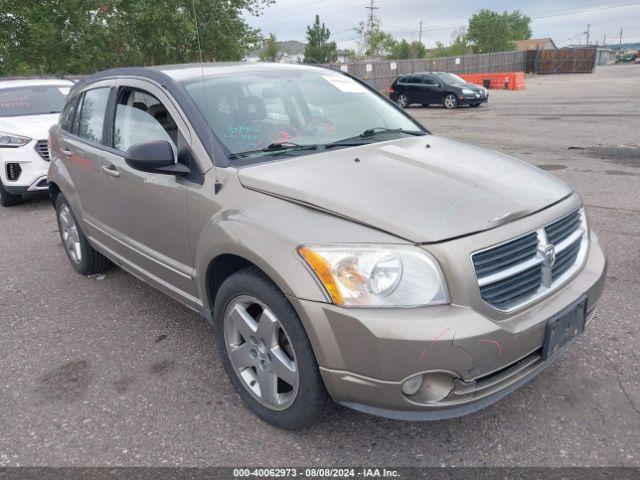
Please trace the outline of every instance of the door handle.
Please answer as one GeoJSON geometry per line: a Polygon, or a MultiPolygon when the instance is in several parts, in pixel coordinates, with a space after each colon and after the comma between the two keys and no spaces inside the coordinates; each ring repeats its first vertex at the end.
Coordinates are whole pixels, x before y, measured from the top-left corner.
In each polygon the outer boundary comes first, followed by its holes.
{"type": "Polygon", "coordinates": [[[60,150],[64,155],[68,157],[72,155],[73,153],[70,149],[64,148],[60,148],[60,150]]]}
{"type": "Polygon", "coordinates": [[[114,177],[118,177],[120,176],[120,172],[112,165],[105,165],[101,167],[103,171],[110,176],[114,177]]]}

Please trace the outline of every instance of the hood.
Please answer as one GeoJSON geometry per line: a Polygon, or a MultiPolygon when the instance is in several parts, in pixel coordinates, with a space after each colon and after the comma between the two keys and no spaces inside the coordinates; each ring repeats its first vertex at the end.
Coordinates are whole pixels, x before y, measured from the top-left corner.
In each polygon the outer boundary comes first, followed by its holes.
{"type": "Polygon", "coordinates": [[[529,215],[563,199],[572,193],[572,189],[553,176],[531,165],[500,153],[460,143],[432,135],[428,135],[331,151],[243,168],[238,173],[241,182],[245,187],[307,204],[376,228],[417,243],[432,243],[492,228],[501,224],[529,215]]]}
{"type": "Polygon", "coordinates": [[[39,115],[31,115],[7,117],[0,117],[0,131],[29,137],[35,140],[42,140],[48,138],[48,131],[50,127],[58,122],[59,114],[41,114],[39,115]]]}

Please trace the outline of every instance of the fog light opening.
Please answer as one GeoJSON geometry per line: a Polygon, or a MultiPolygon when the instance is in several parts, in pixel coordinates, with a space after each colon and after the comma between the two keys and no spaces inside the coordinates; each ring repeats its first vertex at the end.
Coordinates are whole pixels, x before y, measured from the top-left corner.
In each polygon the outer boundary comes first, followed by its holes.
{"type": "Polygon", "coordinates": [[[412,396],[418,392],[422,386],[423,382],[423,375],[417,375],[410,378],[403,383],[401,388],[403,393],[408,396],[412,396]]]}

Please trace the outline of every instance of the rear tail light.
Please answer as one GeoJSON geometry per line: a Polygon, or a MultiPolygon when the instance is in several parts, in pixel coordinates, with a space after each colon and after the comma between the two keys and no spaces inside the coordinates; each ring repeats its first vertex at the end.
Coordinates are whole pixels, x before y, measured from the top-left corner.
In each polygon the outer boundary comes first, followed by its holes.
{"type": "Polygon", "coordinates": [[[391,86],[390,88],[389,86],[388,93],[395,93],[395,90],[393,86],[391,86]]]}

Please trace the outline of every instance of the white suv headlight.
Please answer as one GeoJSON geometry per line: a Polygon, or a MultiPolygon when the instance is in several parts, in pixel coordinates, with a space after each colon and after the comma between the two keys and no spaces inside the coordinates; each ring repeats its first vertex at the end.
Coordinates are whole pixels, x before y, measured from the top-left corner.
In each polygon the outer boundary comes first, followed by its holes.
{"type": "Polygon", "coordinates": [[[427,253],[417,247],[409,246],[365,245],[348,245],[305,245],[298,248],[298,252],[315,273],[335,304],[347,306],[366,306],[401,307],[431,305],[448,303],[449,299],[443,275],[437,261],[427,253]]]}
{"type": "Polygon", "coordinates": [[[23,146],[30,142],[32,139],[28,137],[12,134],[0,131],[0,148],[15,148],[23,146]]]}

